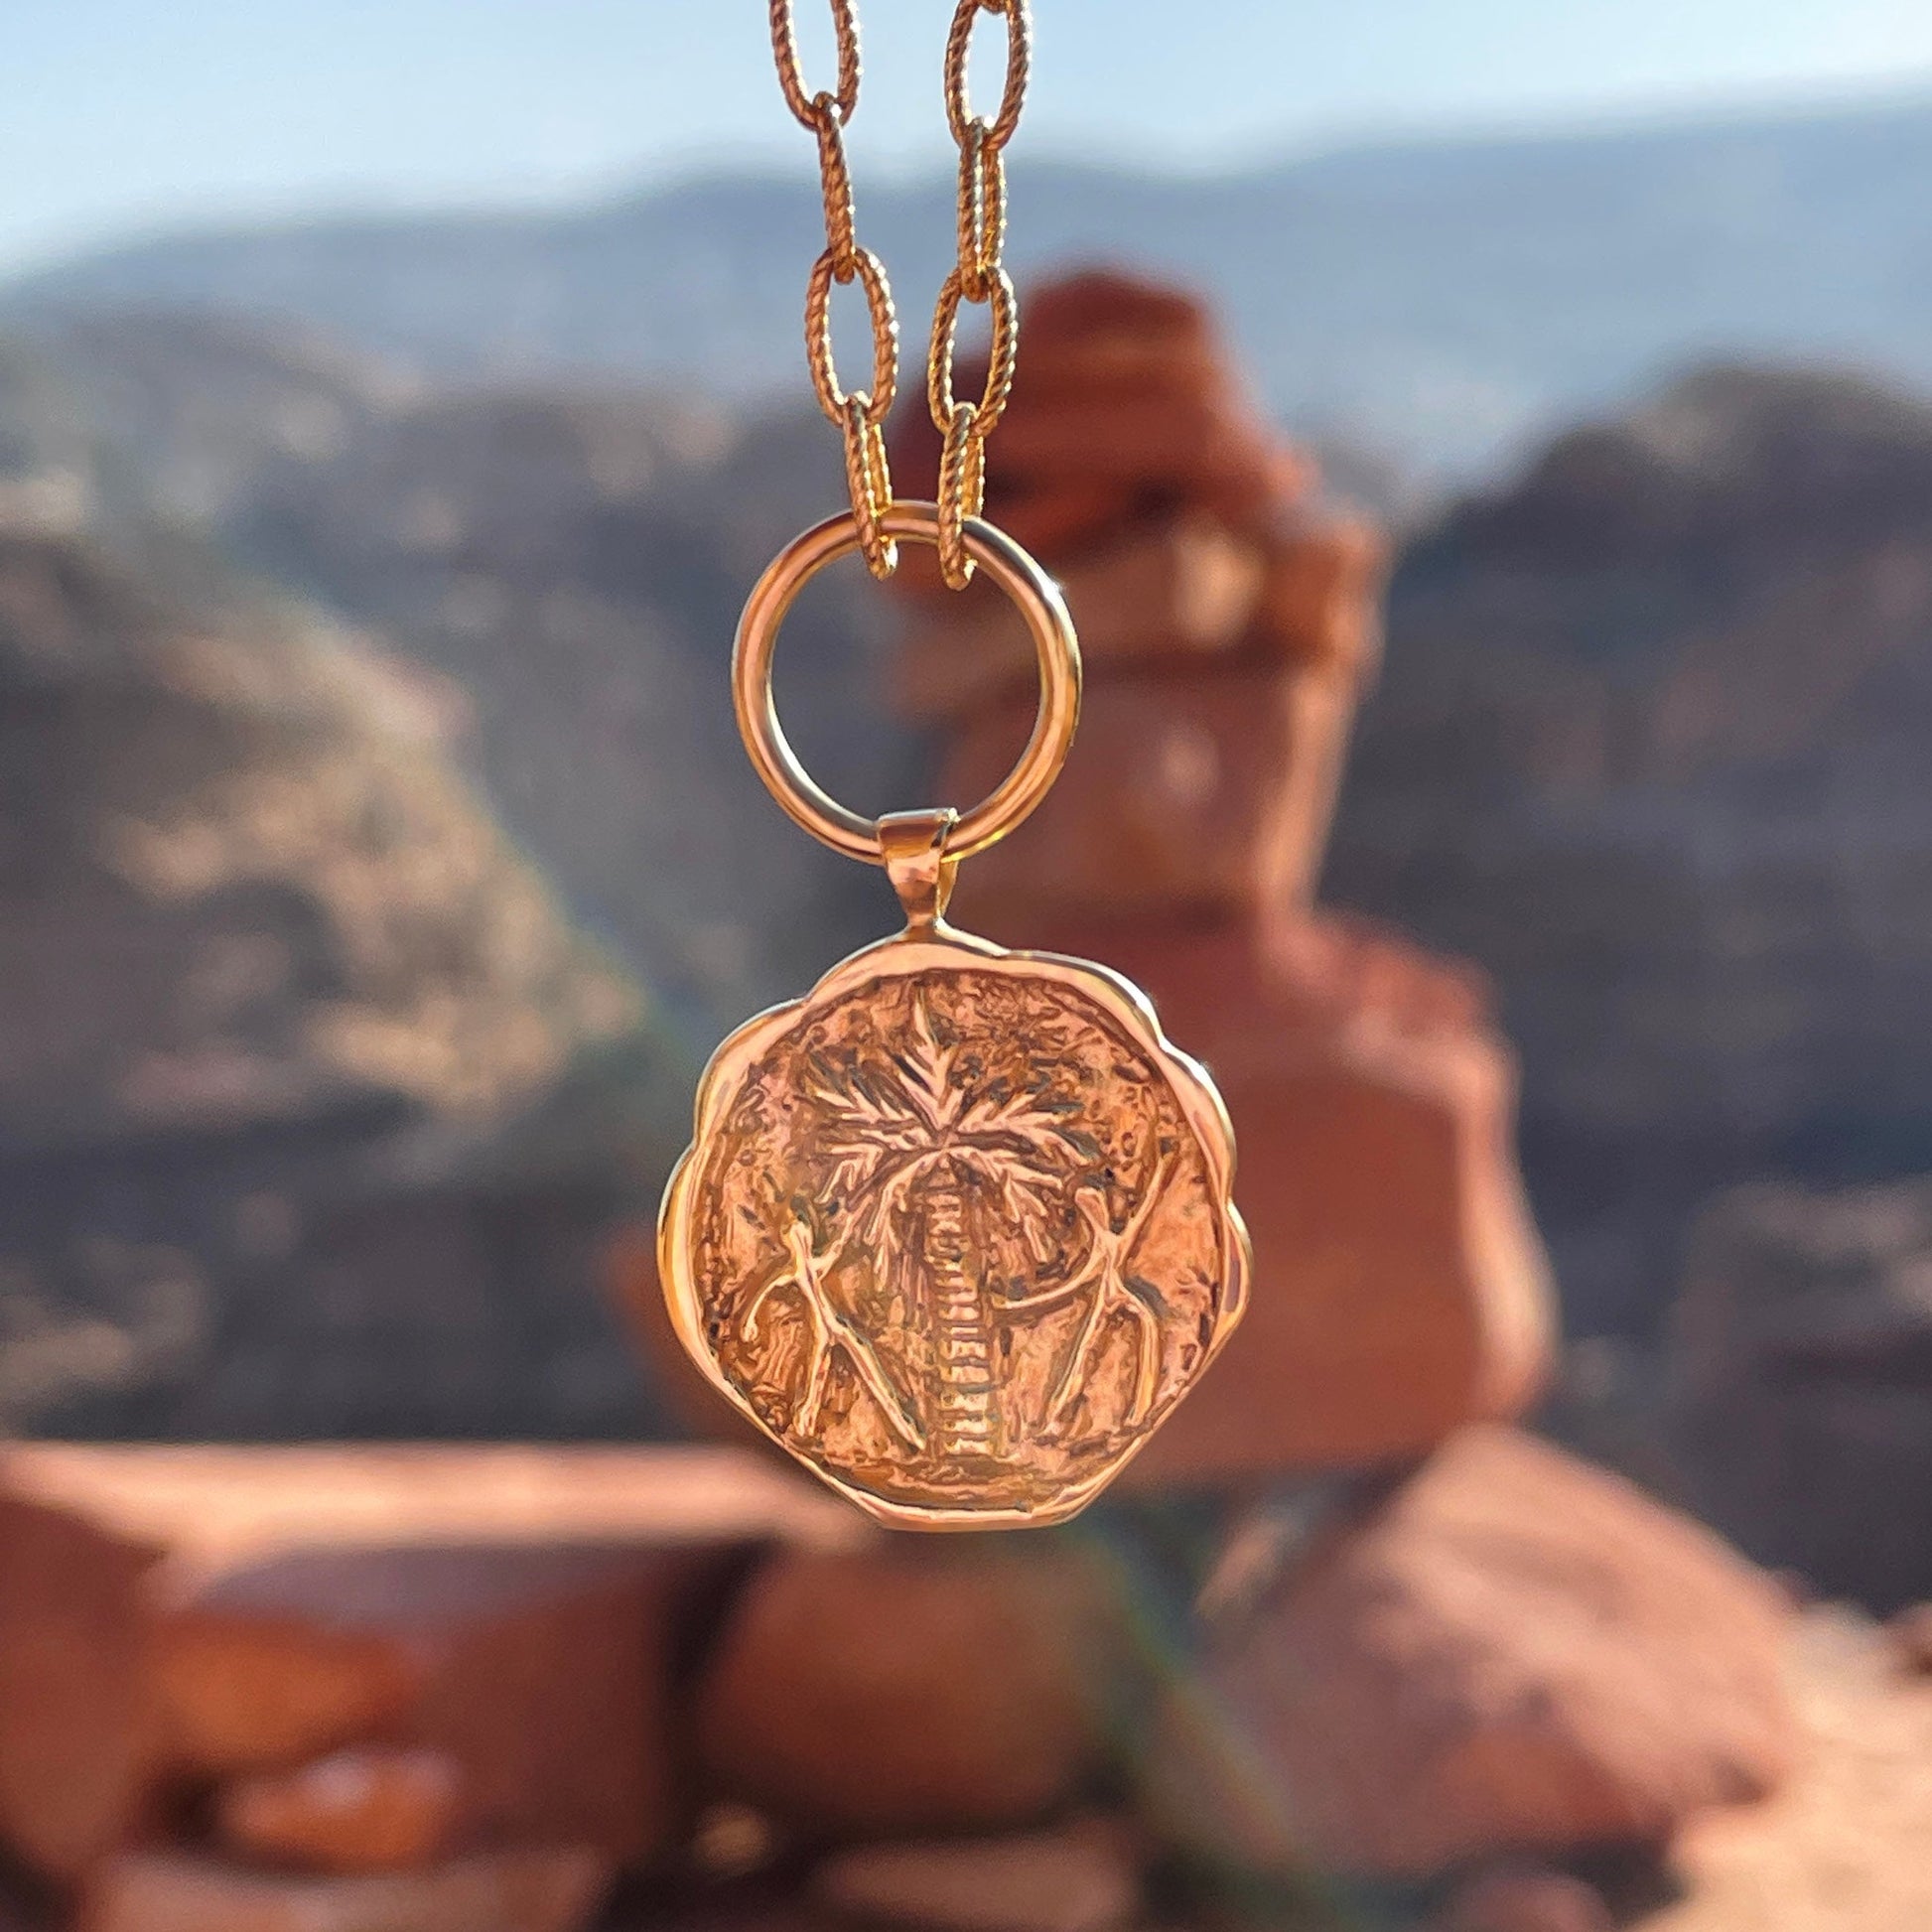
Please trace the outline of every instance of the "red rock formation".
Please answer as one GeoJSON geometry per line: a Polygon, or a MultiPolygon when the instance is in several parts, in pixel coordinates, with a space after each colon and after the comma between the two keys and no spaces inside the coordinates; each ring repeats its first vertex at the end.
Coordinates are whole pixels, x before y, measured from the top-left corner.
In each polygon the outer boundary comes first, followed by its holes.
{"type": "Polygon", "coordinates": [[[1574,1875],[1532,1864],[1507,1864],[1478,1873],[1459,1888],[1433,1932],[1614,1932],[1614,1922],[1599,1893],[1574,1875]]]}
{"type": "Polygon", "coordinates": [[[594,1917],[615,1873],[606,1859],[580,1849],[565,1847],[484,1855],[418,1870],[348,1877],[320,1877],[233,1868],[210,1860],[178,1854],[148,1854],[114,1859],[93,1878],[82,1901],[78,1932],[580,1932],[594,1917]]]}
{"type": "Polygon", "coordinates": [[[245,1860],[324,1871],[350,1872],[408,1868],[435,1864],[456,1848],[465,1828],[465,1769],[443,1750],[365,1744],[342,1750],[287,1770],[269,1771],[230,1780],[215,1793],[215,1831],[220,1843],[245,1860]]]}
{"type": "Polygon", "coordinates": [[[684,1805],[672,1756],[667,1658],[677,1639],[679,1610],[706,1587],[689,1555],[675,1551],[429,1548],[301,1551],[230,1572],[160,1612],[157,1673],[176,1724],[163,1742],[175,1775],[216,1774],[285,1746],[284,1693],[314,1669],[338,1687],[366,1671],[369,1711],[385,1693],[394,1701],[371,1727],[377,1736],[438,1754],[453,1766],[467,1824],[483,1841],[587,1844],[628,1863],[668,1842],[684,1805]],[[196,1761],[195,1750],[210,1730],[200,1701],[213,1695],[224,1725],[222,1762],[196,1761]],[[195,1668],[182,1672],[173,1653],[178,1642],[190,1647],[195,1668]],[[253,1729],[235,1720],[269,1720],[253,1729]]]}
{"type": "Polygon", "coordinates": [[[1201,1694],[1175,1700],[1150,1767],[1172,1829],[1257,1864],[1301,1863],[1385,1875],[1426,1875],[1486,1855],[1664,1842],[1698,1810],[1762,1796],[1782,1778],[1795,1743],[1781,1676],[1789,1610],[1778,1589],[1704,1530],[1563,1452],[1502,1428],[1466,1429],[1369,1514],[1322,1540],[1257,1602],[1225,1618],[1210,1638],[1201,1694]]]}
{"type": "Polygon", "coordinates": [[[696,1723],[703,1761],[728,1791],[812,1826],[865,1835],[998,1828],[1034,1822],[1074,1796],[1102,1762],[1100,1688],[1118,1661],[1118,1629],[1099,1576],[1057,1544],[1030,1552],[957,1550],[949,1558],[921,1545],[896,1542],[842,1554],[789,1554],[761,1568],[740,1601],[696,1690],[696,1723]]]}
{"type": "Polygon", "coordinates": [[[813,1893],[840,1918],[928,1928],[930,1932],[1107,1932],[1142,1921],[1144,1908],[1133,1847],[1125,1834],[1101,1820],[1078,1820],[1054,1830],[1007,1837],[857,1847],[836,1855],[818,1867],[813,1893]]]}
{"type": "Polygon", "coordinates": [[[1055,925],[1052,943],[1111,963],[1149,990],[1172,1034],[1212,1065],[1239,1135],[1238,1194],[1256,1246],[1256,1290],[1237,1335],[1121,1479],[1131,1490],[1374,1462],[1431,1449],[1470,1418],[1520,1415],[1538,1395],[1552,1350],[1553,1300],[1509,1147],[1515,1093],[1512,1060],[1492,1030],[1480,980],[1370,927],[1312,915],[1283,926],[1055,925]]]}
{"type": "Polygon", "coordinates": [[[107,1535],[81,1517],[15,1491],[0,1496],[0,1832],[13,1856],[44,1875],[68,1879],[145,1819],[155,1750],[155,1727],[143,1660],[145,1591],[165,1547],[132,1526],[107,1535]]]}
{"type": "MultiPolygon", "coordinates": [[[[1376,533],[1316,502],[1311,473],[1246,402],[1204,310],[1192,298],[1110,274],[1083,274],[1028,295],[1021,376],[989,451],[987,512],[1060,570],[1087,665],[1081,728],[1060,783],[1022,832],[961,869],[954,916],[1002,942],[1083,953],[1119,967],[1148,987],[1173,1039],[1207,1060],[1222,1083],[1241,1148],[1236,1189],[1257,1240],[1252,1310],[1210,1375],[1126,1475],[1130,1487],[1360,1463],[1428,1448],[1465,1420],[1518,1415],[1538,1394],[1551,1357],[1554,1306],[1513,1162],[1514,1066],[1468,974],[1310,910],[1358,690],[1376,657],[1383,545],[1376,533]]],[[[898,685],[907,708],[948,728],[941,794],[966,804],[998,782],[1031,727],[1035,670],[1022,626],[989,585],[943,595],[928,558],[901,564],[910,618],[898,685]]],[[[894,437],[898,487],[921,494],[938,457],[930,427],[909,403],[894,437]]]]}
{"type": "MultiPolygon", "coordinates": [[[[227,1781],[286,1766],[299,1775],[279,1792],[285,1827],[305,1762],[341,1747],[379,1742],[428,1750],[456,1767],[464,1831],[499,1841],[590,1844],[615,1859],[638,1855],[667,1837],[686,1800],[674,1758],[671,1658],[694,1614],[707,1614],[722,1576],[773,1535],[842,1539],[849,1527],[837,1505],[741,1457],[709,1451],[419,1449],[123,1449],[15,1448],[0,1462],[0,1838],[42,1874],[70,1881],[142,1834],[181,1797],[215,1788],[217,1815],[262,1829],[264,1787],[227,1781]]],[[[312,1765],[309,1832],[321,1830],[312,1765]]]]}

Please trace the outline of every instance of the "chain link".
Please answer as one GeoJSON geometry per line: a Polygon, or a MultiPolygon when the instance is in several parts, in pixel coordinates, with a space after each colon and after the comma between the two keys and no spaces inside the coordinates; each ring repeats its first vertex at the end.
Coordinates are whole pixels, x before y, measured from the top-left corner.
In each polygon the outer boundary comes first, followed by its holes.
{"type": "Polygon", "coordinates": [[[1006,191],[1004,166],[1000,150],[988,144],[989,124],[977,118],[969,124],[967,138],[961,147],[957,206],[959,262],[963,284],[973,301],[982,300],[986,276],[999,265],[1006,232],[1006,191]]]}
{"type": "Polygon", "coordinates": [[[835,276],[843,283],[851,282],[857,249],[855,206],[849,166],[846,158],[843,132],[834,97],[821,92],[814,101],[814,131],[817,141],[828,251],[835,276]]]}
{"type": "MultiPolygon", "coordinates": [[[[815,130],[818,122],[818,103],[823,97],[808,90],[802,72],[790,0],[772,0],[769,12],[770,35],[781,88],[790,111],[809,130],[815,130]]],[[[856,14],[856,0],[830,0],[837,45],[837,88],[833,97],[841,123],[849,123],[856,110],[862,72],[861,50],[856,14]]]]}
{"type": "Polygon", "coordinates": [[[944,82],[948,122],[954,141],[964,146],[974,119],[968,92],[968,69],[972,39],[981,14],[1004,17],[1007,27],[1007,66],[1000,110],[988,129],[992,147],[1003,150],[1018,128],[1031,71],[1032,22],[1029,0],[959,0],[947,42],[944,82]]]}
{"type": "Polygon", "coordinates": [[[1017,358],[1018,309],[1013,285],[1002,265],[1007,204],[1004,151],[1019,125],[1031,69],[1032,32],[1030,0],[958,0],[946,48],[944,74],[947,122],[960,154],[957,213],[958,261],[941,288],[934,315],[927,364],[927,406],[943,440],[939,487],[939,565],[949,588],[963,589],[975,569],[963,543],[963,524],[983,508],[986,440],[997,426],[1009,398],[1017,358]],[[1006,27],[1006,70],[999,109],[991,119],[973,112],[967,75],[974,34],[983,14],[1001,17],[1006,27]],[[952,393],[954,350],[961,303],[989,306],[991,334],[988,378],[978,403],[963,402],[952,393]]]}
{"type": "Polygon", "coordinates": [[[896,398],[898,334],[896,314],[884,266],[870,250],[855,247],[846,275],[841,277],[835,250],[829,247],[816,260],[808,282],[805,328],[808,363],[822,409],[835,426],[845,420],[849,400],[855,399],[862,404],[869,423],[883,425],[896,398]],[[855,391],[850,399],[839,384],[834,359],[830,313],[832,287],[839,281],[859,283],[865,296],[873,334],[873,381],[870,390],[855,391]]]}
{"type": "MultiPolygon", "coordinates": [[[[987,379],[975,412],[974,434],[982,440],[996,427],[1010,395],[1017,358],[1018,310],[1015,290],[1004,269],[996,267],[985,281],[982,299],[990,304],[992,329],[987,379]]],[[[928,404],[936,426],[945,434],[962,405],[951,390],[958,310],[968,297],[964,269],[954,268],[943,285],[936,310],[928,363],[928,404]]]]}
{"type": "MultiPolygon", "coordinates": [[[[957,214],[958,260],[942,287],[934,314],[927,363],[927,403],[943,441],[938,489],[938,553],[942,576],[951,588],[962,589],[974,573],[962,529],[984,506],[985,443],[1007,406],[1017,358],[1018,309],[1013,284],[1001,263],[1008,217],[1004,150],[1019,125],[1030,74],[1032,44],[1031,0],[958,0],[944,55],[946,120],[960,154],[957,214]],[[974,34],[982,14],[1004,19],[1007,64],[999,110],[990,118],[972,112],[967,75],[974,34]],[[978,402],[963,402],[952,393],[955,345],[961,304],[988,306],[991,332],[988,378],[978,402]]],[[[810,91],[801,69],[792,0],[768,0],[773,55],[786,104],[817,142],[827,242],[809,277],[804,325],[808,365],[821,408],[842,433],[848,482],[862,552],[872,573],[884,579],[897,567],[896,545],[883,533],[893,494],[883,430],[897,391],[899,334],[885,266],[857,241],[853,194],[843,135],[857,108],[863,69],[855,0],[830,0],[837,48],[836,89],[810,91]],[[835,365],[830,317],[832,288],[857,283],[865,297],[874,345],[871,388],[848,392],[841,386],[835,365]]]]}

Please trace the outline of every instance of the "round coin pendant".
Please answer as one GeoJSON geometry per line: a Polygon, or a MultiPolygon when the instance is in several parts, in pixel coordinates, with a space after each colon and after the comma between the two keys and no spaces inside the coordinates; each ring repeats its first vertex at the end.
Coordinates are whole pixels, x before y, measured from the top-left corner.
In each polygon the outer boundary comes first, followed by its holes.
{"type": "Polygon", "coordinates": [[[751,1021],[717,1050],[698,1091],[696,1137],[671,1179],[660,1223],[660,1271],[672,1320],[685,1346],[723,1393],[766,1434],[871,1514],[900,1527],[954,1529],[1054,1523],[1075,1513],[1107,1485],[1208,1365],[1241,1314],[1249,1273],[1248,1239],[1230,1197],[1234,1149],[1223,1106],[1205,1071],[1167,1041],[1145,997],[1106,968],[1045,953],[1010,952],[931,920],[847,958],[805,998],[751,1021]]]}

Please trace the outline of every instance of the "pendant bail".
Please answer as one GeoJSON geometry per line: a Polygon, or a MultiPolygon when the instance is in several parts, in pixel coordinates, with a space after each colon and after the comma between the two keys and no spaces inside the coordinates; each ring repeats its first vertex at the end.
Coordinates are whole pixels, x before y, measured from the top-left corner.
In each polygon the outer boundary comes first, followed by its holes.
{"type": "Polygon", "coordinates": [[[946,807],[881,815],[878,821],[878,837],[888,876],[907,917],[908,929],[930,928],[942,920],[951,897],[959,861],[947,853],[947,846],[959,818],[956,808],[946,807]]]}

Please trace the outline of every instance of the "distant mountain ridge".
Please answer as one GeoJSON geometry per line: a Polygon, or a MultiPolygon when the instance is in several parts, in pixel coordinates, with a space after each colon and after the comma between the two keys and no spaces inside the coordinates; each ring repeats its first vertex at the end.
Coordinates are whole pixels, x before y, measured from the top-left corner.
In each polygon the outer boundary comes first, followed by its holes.
{"type": "MultiPolygon", "coordinates": [[[[1424,469],[1473,469],[1557,418],[1598,406],[1672,365],[1720,352],[1843,361],[1932,378],[1932,102],[1667,124],[1591,134],[1365,147],[1221,177],[1143,177],[1061,164],[1015,165],[1011,257],[1020,274],[1081,258],[1133,258],[1214,292],[1273,410],[1306,429],[1360,441],[1424,469]]],[[[821,241],[816,188],[803,165],[794,175],[706,178],[576,211],[376,216],[167,236],[102,252],[0,288],[0,312],[20,321],[47,307],[188,307],[298,320],[434,371],[542,374],[574,369],[691,384],[728,402],[763,398],[801,380],[797,343],[804,272],[821,241]]],[[[862,233],[888,259],[913,341],[951,245],[951,182],[935,179],[897,185],[861,181],[862,233]]]]}

